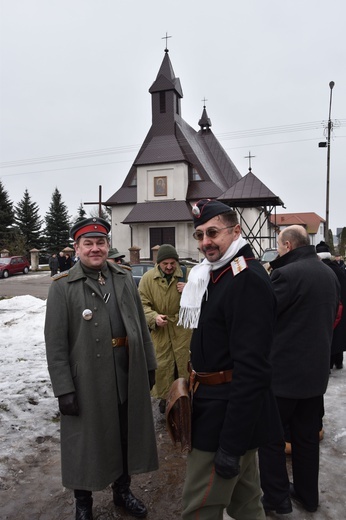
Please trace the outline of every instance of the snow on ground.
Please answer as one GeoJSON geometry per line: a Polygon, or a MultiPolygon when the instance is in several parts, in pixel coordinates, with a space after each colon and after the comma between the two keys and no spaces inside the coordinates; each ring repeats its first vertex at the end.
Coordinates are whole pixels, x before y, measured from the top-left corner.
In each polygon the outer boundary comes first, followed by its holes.
{"type": "Polygon", "coordinates": [[[4,456],[20,458],[20,454],[25,455],[27,448],[33,440],[41,436],[49,436],[55,434],[58,426],[54,421],[58,412],[56,400],[53,396],[46,362],[43,330],[46,302],[40,299],[30,296],[20,296],[0,301],[0,440],[1,446],[0,477],[6,469],[2,462],[4,456]]]}
{"type": "MultiPolygon", "coordinates": [[[[44,300],[30,296],[17,296],[10,299],[0,300],[0,441],[1,448],[0,465],[0,484],[8,469],[8,459],[15,459],[19,462],[32,454],[33,446],[40,444],[40,439],[53,437],[59,440],[58,406],[52,392],[45,354],[44,336],[43,332],[46,304],[44,300]]],[[[344,490],[346,458],[346,370],[332,370],[327,392],[325,396],[325,416],[324,421],[325,437],[321,444],[320,479],[320,488],[321,506],[314,516],[314,520],[343,518],[346,505],[344,490]]],[[[310,518],[295,506],[295,510],[288,518],[301,519],[310,518]]]]}

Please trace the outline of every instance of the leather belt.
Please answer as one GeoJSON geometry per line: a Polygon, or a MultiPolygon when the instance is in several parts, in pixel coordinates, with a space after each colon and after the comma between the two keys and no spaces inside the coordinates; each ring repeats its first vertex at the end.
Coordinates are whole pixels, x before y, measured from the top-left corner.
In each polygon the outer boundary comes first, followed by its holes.
{"type": "Polygon", "coordinates": [[[215,372],[195,372],[193,369],[191,364],[189,362],[188,368],[190,375],[190,387],[197,383],[207,385],[216,385],[231,382],[232,378],[232,371],[231,369],[223,371],[215,372]]]}
{"type": "Polygon", "coordinates": [[[128,346],[128,338],[127,336],[125,337],[112,338],[112,346],[115,347],[128,346]]]}

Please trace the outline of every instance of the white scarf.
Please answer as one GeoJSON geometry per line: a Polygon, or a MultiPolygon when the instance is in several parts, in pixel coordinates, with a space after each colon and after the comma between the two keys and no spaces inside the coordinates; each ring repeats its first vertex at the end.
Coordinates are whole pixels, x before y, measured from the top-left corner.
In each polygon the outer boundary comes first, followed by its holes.
{"type": "Polygon", "coordinates": [[[181,298],[179,316],[179,320],[177,325],[181,325],[185,328],[197,328],[200,314],[202,300],[210,279],[210,272],[218,269],[229,262],[236,254],[239,250],[247,244],[246,240],[239,236],[237,240],[233,241],[223,256],[217,262],[210,262],[205,258],[202,262],[191,269],[187,283],[183,290],[181,298]]]}

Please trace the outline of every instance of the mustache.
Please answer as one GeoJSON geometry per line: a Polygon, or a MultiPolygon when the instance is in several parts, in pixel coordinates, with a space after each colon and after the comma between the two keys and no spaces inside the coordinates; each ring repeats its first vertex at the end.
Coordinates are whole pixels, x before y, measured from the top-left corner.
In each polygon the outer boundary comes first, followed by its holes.
{"type": "Polygon", "coordinates": [[[205,253],[209,251],[212,251],[219,250],[219,247],[217,246],[205,246],[207,247],[202,247],[201,250],[205,253]]]}

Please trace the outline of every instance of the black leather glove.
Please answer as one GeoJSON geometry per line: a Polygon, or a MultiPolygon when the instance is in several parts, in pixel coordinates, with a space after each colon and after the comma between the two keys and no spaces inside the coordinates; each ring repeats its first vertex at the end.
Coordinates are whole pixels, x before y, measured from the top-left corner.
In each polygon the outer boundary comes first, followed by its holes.
{"type": "Polygon", "coordinates": [[[240,457],[238,456],[231,455],[224,450],[220,446],[216,453],[214,460],[215,470],[218,475],[225,479],[230,479],[235,477],[239,474],[240,470],[240,457]]]}
{"type": "Polygon", "coordinates": [[[148,371],[149,385],[151,391],[153,387],[154,386],[156,381],[155,376],[155,370],[152,370],[148,371]]]}
{"type": "Polygon", "coordinates": [[[79,415],[79,409],[76,394],[77,393],[73,392],[58,397],[59,407],[60,413],[64,415],[77,416],[79,415]]]}

